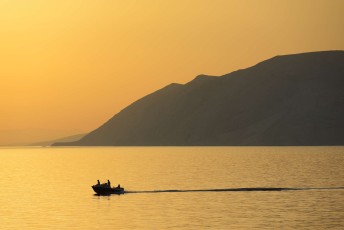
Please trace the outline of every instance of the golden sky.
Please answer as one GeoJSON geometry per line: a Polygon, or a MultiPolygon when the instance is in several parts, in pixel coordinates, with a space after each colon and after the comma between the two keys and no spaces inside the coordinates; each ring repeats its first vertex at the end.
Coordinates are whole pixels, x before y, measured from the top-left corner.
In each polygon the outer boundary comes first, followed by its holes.
{"type": "Polygon", "coordinates": [[[0,0],[0,144],[7,142],[23,142],[35,139],[46,139],[93,130],[105,122],[130,103],[172,82],[185,83],[191,80],[198,74],[221,75],[241,68],[245,68],[275,55],[324,50],[344,50],[344,1],[339,0],[167,0],[29,0],[0,0]]]}

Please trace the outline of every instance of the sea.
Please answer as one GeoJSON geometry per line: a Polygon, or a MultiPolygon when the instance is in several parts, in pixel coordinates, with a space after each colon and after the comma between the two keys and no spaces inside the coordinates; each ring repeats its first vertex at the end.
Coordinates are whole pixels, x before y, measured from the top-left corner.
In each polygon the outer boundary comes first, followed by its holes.
{"type": "Polygon", "coordinates": [[[62,230],[67,229],[234,229],[344,229],[344,147],[86,147],[12,147],[0,149],[0,229],[23,229],[27,230],[48,229],[62,230]],[[127,192],[121,195],[97,196],[91,187],[98,180],[103,183],[109,179],[114,187],[119,183],[127,192]]]}

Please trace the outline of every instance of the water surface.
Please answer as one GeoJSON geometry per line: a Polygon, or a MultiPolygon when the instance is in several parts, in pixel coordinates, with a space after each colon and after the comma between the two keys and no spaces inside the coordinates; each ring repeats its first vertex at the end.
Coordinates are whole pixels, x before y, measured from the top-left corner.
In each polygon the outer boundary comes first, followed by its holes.
{"type": "Polygon", "coordinates": [[[280,228],[285,229],[340,229],[344,227],[344,147],[338,147],[129,147],[111,147],[107,148],[0,148],[0,186],[0,217],[1,229],[276,229],[280,228]],[[104,182],[109,178],[114,186],[119,182],[129,193],[123,195],[95,196],[90,186],[96,183],[97,178],[104,182]],[[289,188],[285,190],[265,191],[256,188],[289,188]],[[246,191],[241,188],[254,188],[258,191],[246,191]]]}

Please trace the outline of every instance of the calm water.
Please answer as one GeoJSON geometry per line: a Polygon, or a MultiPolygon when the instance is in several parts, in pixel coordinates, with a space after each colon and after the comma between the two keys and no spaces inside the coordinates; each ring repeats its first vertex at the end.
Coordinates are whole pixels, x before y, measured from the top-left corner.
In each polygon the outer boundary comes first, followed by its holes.
{"type": "Polygon", "coordinates": [[[167,148],[163,147],[147,148],[134,147],[130,148],[120,147],[116,148],[0,148],[0,155],[0,229],[186,229],[344,229],[344,189],[339,187],[344,187],[344,147],[211,147],[167,148]],[[102,196],[95,196],[90,186],[96,183],[97,178],[104,182],[109,178],[114,185],[120,182],[128,191],[135,192],[122,195],[102,196]],[[191,190],[236,188],[251,187],[316,188],[311,190],[266,191],[180,192],[152,192],[158,190],[191,190]]]}

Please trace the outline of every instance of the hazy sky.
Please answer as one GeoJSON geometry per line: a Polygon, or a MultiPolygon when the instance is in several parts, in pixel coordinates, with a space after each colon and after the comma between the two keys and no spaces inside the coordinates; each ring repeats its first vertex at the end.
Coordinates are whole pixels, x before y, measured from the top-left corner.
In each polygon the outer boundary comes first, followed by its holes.
{"type": "Polygon", "coordinates": [[[134,1],[128,0],[0,0],[0,144],[12,142],[22,142],[74,134],[93,130],[105,122],[130,103],[172,82],[186,83],[199,74],[220,75],[253,65],[258,62],[276,55],[324,50],[344,50],[344,0],[251,0],[138,0],[134,1]]]}

